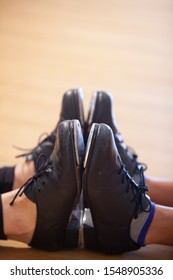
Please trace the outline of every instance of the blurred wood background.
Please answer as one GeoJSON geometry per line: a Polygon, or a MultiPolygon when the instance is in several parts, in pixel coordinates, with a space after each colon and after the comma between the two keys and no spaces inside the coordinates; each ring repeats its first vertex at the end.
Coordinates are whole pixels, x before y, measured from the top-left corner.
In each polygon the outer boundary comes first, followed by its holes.
{"type": "MultiPolygon", "coordinates": [[[[148,174],[155,176],[173,177],[173,51],[173,2],[169,0],[90,0],[86,1],[76,0],[72,1],[68,0],[0,0],[0,142],[0,166],[15,164],[21,160],[14,158],[18,152],[11,146],[15,145],[28,148],[35,147],[39,136],[43,132],[50,132],[58,121],[62,97],[64,92],[69,88],[80,87],[84,88],[84,104],[86,117],[93,90],[97,89],[109,91],[114,97],[114,111],[119,128],[126,143],[134,148],[139,156],[139,161],[147,163],[148,167],[148,174]]],[[[22,244],[10,241],[4,242],[0,241],[0,259],[121,259],[173,259],[173,247],[151,245],[139,250],[118,256],[106,256],[99,253],[80,250],[51,253],[43,252],[27,248],[22,244]]]]}

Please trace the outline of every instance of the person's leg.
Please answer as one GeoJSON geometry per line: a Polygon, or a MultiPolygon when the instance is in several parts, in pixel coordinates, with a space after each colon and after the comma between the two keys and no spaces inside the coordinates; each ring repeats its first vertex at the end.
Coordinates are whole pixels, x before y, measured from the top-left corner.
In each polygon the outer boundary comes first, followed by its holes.
{"type": "Polygon", "coordinates": [[[1,167],[0,170],[0,194],[2,194],[13,190],[21,187],[27,180],[33,176],[35,172],[35,168],[34,163],[33,161],[25,161],[22,163],[17,164],[14,166],[9,166],[1,167]]]}
{"type": "Polygon", "coordinates": [[[149,188],[149,195],[152,201],[153,201],[158,204],[168,206],[173,207],[173,179],[162,178],[158,178],[149,176],[146,176],[145,179],[146,184],[149,188]]]}
{"type": "Polygon", "coordinates": [[[13,187],[14,177],[15,166],[4,166],[0,168],[0,194],[7,192],[12,190],[13,187]]]}
{"type": "Polygon", "coordinates": [[[34,161],[23,161],[25,162],[16,165],[14,171],[14,179],[12,187],[12,190],[14,190],[20,187],[30,178],[35,174],[35,170],[34,161]]]}
{"type": "Polygon", "coordinates": [[[29,244],[31,240],[35,228],[36,222],[36,215],[37,217],[36,205],[23,194],[22,196],[17,198],[15,202],[15,206],[13,208],[10,204],[14,196],[17,192],[19,190],[13,190],[15,191],[8,192],[4,194],[1,196],[2,200],[2,207],[3,217],[2,215],[3,223],[4,233],[7,239],[15,240],[29,244]]]}
{"type": "Polygon", "coordinates": [[[146,235],[145,241],[145,245],[150,244],[158,244],[169,245],[173,246],[173,208],[169,207],[162,206],[160,205],[156,205],[155,209],[155,213],[151,224],[146,235]]]}

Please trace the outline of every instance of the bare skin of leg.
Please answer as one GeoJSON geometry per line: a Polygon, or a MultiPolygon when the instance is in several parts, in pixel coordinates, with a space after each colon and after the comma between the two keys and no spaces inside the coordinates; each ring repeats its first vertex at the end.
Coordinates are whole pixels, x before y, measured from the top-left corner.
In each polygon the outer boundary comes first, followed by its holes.
{"type": "Polygon", "coordinates": [[[13,198],[17,191],[18,190],[14,190],[14,191],[9,192],[2,195],[3,220],[4,229],[4,233],[8,239],[14,240],[26,243],[27,245],[31,241],[35,227],[36,223],[37,212],[35,203],[34,203],[27,198],[24,193],[21,197],[18,196],[12,206],[9,204],[13,198]]]}
{"type": "Polygon", "coordinates": [[[161,178],[152,177],[147,176],[146,179],[146,184],[149,188],[148,196],[149,195],[151,199],[151,200],[158,204],[168,206],[173,207],[173,179],[161,178]]]}
{"type": "Polygon", "coordinates": [[[25,161],[22,163],[18,164],[15,166],[14,175],[14,180],[12,190],[14,190],[22,186],[27,180],[33,176],[35,172],[35,168],[34,163],[33,161],[25,161]]]}
{"type": "Polygon", "coordinates": [[[173,246],[173,208],[169,207],[162,206],[160,205],[156,205],[156,207],[154,217],[152,222],[150,226],[147,234],[145,239],[145,243],[146,245],[151,244],[157,244],[168,245],[173,246]]]}

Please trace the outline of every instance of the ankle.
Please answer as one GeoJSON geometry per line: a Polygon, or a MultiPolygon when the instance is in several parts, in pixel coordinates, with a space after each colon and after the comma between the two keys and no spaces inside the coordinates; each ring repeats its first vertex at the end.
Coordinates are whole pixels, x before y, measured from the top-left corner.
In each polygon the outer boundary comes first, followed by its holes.
{"type": "Polygon", "coordinates": [[[153,218],[155,214],[155,204],[152,202],[150,202],[145,210],[145,211],[140,212],[137,218],[133,218],[131,222],[130,229],[130,235],[133,241],[137,243],[137,244],[141,246],[145,246],[145,242],[146,236],[153,220],[153,218]]]}
{"type": "Polygon", "coordinates": [[[170,207],[163,206],[159,205],[156,205],[155,213],[154,218],[149,229],[145,239],[145,244],[162,244],[169,245],[173,246],[173,237],[172,239],[173,233],[173,227],[172,223],[173,215],[173,209],[170,207]]]}
{"type": "Polygon", "coordinates": [[[24,194],[20,197],[17,198],[15,202],[12,206],[10,206],[10,202],[13,198],[16,192],[16,190],[9,193],[2,195],[3,214],[4,226],[4,232],[8,240],[9,239],[20,241],[28,244],[30,241],[32,237],[35,228],[36,222],[36,205],[27,198],[24,194]]]}
{"type": "Polygon", "coordinates": [[[18,164],[15,166],[14,175],[14,180],[12,189],[14,190],[20,187],[30,178],[34,175],[35,171],[34,162],[32,161],[25,161],[22,163],[18,164]]]}

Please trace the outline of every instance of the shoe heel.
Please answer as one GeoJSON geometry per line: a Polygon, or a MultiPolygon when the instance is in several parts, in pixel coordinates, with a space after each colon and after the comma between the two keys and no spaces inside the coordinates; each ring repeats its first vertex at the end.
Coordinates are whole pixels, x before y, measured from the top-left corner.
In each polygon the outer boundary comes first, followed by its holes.
{"type": "Polygon", "coordinates": [[[92,218],[91,213],[89,208],[85,208],[84,210],[83,221],[83,233],[84,247],[87,249],[93,250],[97,250],[98,248],[98,241],[96,232],[95,227],[94,227],[92,218]]]}
{"type": "MultiPolygon", "coordinates": [[[[83,223],[83,227],[82,231],[83,237],[83,244],[86,249],[95,250],[99,249],[98,248],[98,243],[97,236],[95,228],[93,224],[92,217],[90,210],[88,207],[88,204],[86,200],[84,198],[84,204],[83,223]]],[[[95,142],[98,130],[99,124],[94,123],[91,128],[87,142],[84,161],[84,168],[85,170],[88,166],[89,165],[92,154],[95,144],[95,142]]],[[[85,188],[85,180],[86,178],[84,173],[83,180],[83,188],[85,188]]]]}
{"type": "Polygon", "coordinates": [[[82,186],[81,180],[82,174],[82,167],[85,145],[84,147],[84,142],[81,125],[79,121],[79,120],[76,119],[71,122],[70,130],[72,143],[72,144],[74,163],[76,167],[75,168],[75,172],[77,188],[79,193],[79,195],[77,199],[74,204],[74,207],[72,212],[72,216],[70,222],[67,227],[66,231],[65,242],[65,248],[74,248],[81,247],[81,243],[80,239],[81,235],[80,233],[81,229],[81,222],[83,215],[83,205],[82,200],[83,202],[82,195],[82,190],[81,192],[82,186]]]}
{"type": "Polygon", "coordinates": [[[74,149],[76,161],[76,164],[79,166],[83,165],[82,164],[84,149],[84,142],[83,138],[82,129],[79,121],[78,120],[74,120],[73,123],[73,133],[74,133],[73,135],[74,149]]]}
{"type": "Polygon", "coordinates": [[[76,217],[76,210],[73,210],[72,215],[72,217],[66,229],[65,238],[64,248],[65,247],[67,249],[77,248],[78,247],[79,237],[80,219],[79,221],[78,212],[76,217]]]}

